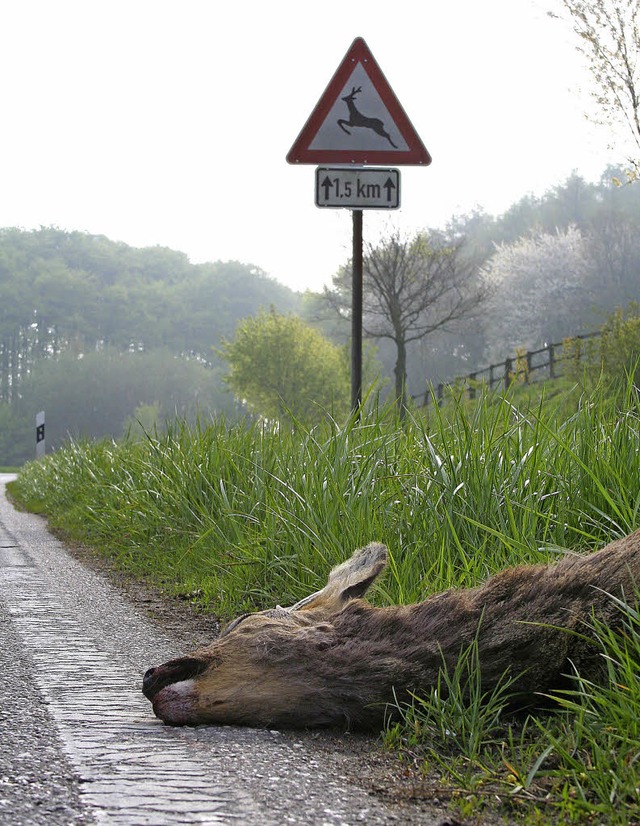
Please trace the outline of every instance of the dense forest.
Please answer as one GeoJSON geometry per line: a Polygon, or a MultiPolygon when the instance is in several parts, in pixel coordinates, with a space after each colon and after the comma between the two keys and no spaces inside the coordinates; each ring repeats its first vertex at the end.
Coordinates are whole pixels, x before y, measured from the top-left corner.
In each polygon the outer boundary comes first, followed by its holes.
{"type": "MultiPolygon", "coordinates": [[[[294,293],[256,266],[235,261],[193,265],[184,253],[161,247],[138,249],[98,236],[49,228],[30,231],[0,228],[0,464],[20,463],[34,454],[36,412],[46,410],[47,448],[58,446],[66,437],[120,436],[132,428],[157,426],[174,416],[239,415],[245,411],[223,380],[229,369],[222,357],[223,343],[232,339],[240,321],[270,309],[301,318],[336,345],[347,345],[350,325],[330,304],[331,288],[323,295],[294,293]]],[[[423,394],[427,382],[446,381],[506,357],[517,347],[534,347],[597,328],[614,309],[640,298],[640,184],[618,185],[624,173],[608,168],[598,183],[588,183],[576,174],[541,197],[526,196],[499,217],[480,211],[453,217],[445,231],[456,240],[488,295],[480,313],[454,329],[443,327],[413,343],[407,350],[407,379],[409,394],[423,394]]],[[[395,355],[388,341],[378,337],[368,355],[368,374],[389,390],[395,355]]],[[[443,230],[423,230],[425,237],[443,230]]]]}
{"type": "Polygon", "coordinates": [[[222,366],[217,351],[222,337],[232,337],[237,321],[273,304],[284,312],[298,312],[301,298],[256,267],[232,261],[192,265],[185,254],[161,247],[137,249],[93,235],[50,228],[28,231],[11,228],[0,230],[0,464],[17,463],[33,455],[35,413],[45,409],[47,448],[57,446],[67,437],[119,436],[134,422],[155,423],[179,414],[190,417],[217,412],[233,413],[234,399],[222,382],[222,366]]]}

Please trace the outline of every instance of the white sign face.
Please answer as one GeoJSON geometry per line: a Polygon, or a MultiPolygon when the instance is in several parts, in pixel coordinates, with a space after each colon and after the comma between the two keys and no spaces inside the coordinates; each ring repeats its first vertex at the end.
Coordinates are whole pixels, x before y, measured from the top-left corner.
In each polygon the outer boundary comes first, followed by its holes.
{"type": "Polygon", "coordinates": [[[408,152],[409,148],[362,65],[358,64],[353,71],[309,146],[312,151],[324,150],[335,151],[391,151],[408,152]]]}
{"type": "Polygon", "coordinates": [[[383,168],[325,167],[318,167],[316,171],[315,202],[317,207],[328,208],[372,209],[397,209],[400,204],[400,174],[398,169],[383,168]]]}

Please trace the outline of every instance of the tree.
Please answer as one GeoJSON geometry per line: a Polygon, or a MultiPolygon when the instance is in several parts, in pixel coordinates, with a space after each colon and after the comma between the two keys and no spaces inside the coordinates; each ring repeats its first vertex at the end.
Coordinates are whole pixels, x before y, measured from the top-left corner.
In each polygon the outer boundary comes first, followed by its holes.
{"type": "Polygon", "coordinates": [[[250,409],[263,416],[281,421],[292,418],[308,423],[314,422],[326,411],[342,414],[348,410],[349,382],[347,363],[343,350],[330,342],[296,316],[278,314],[272,308],[270,312],[263,311],[240,322],[232,341],[224,340],[221,352],[229,367],[229,373],[226,380],[238,398],[245,400],[250,409]]]}
{"type": "Polygon", "coordinates": [[[501,359],[517,347],[533,349],[581,332],[587,312],[593,301],[593,295],[589,288],[592,272],[583,235],[576,227],[551,234],[540,232],[519,239],[513,243],[500,245],[482,270],[483,276],[494,289],[488,307],[487,342],[489,360],[501,359]]]}
{"type": "MultiPolygon", "coordinates": [[[[578,50],[585,55],[594,84],[593,96],[600,110],[599,120],[607,125],[617,122],[622,124],[631,135],[637,150],[640,150],[640,65],[637,60],[640,50],[640,6],[637,0],[561,0],[569,15],[573,30],[579,39],[578,50]]],[[[640,172],[640,160],[630,158],[636,178],[640,172]]]]}
{"type": "MultiPolygon", "coordinates": [[[[409,236],[394,231],[377,246],[367,245],[363,261],[363,333],[370,338],[391,340],[395,347],[395,393],[400,415],[404,415],[407,403],[407,346],[439,330],[452,330],[477,313],[488,292],[486,284],[475,279],[476,269],[466,255],[464,239],[451,233],[433,231],[409,236]]],[[[333,290],[325,289],[325,297],[342,315],[349,312],[351,284],[351,265],[346,265],[333,278],[333,290]]]]}
{"type": "Polygon", "coordinates": [[[17,413],[13,405],[0,401],[0,466],[20,466],[24,461],[35,457],[35,413],[32,418],[26,419],[17,413]]]}
{"type": "Polygon", "coordinates": [[[193,265],[185,254],[161,247],[138,249],[99,236],[44,227],[33,231],[0,227],[0,400],[8,401],[17,393],[21,380],[28,376],[35,363],[71,351],[80,356],[107,347],[126,353],[131,349],[150,351],[164,346],[173,352],[211,362],[211,348],[224,335],[231,335],[238,320],[273,304],[285,312],[296,309],[301,297],[253,266],[236,262],[221,262],[193,265]]]}
{"type": "MultiPolygon", "coordinates": [[[[640,270],[640,222],[637,215],[629,216],[620,211],[611,210],[602,214],[597,221],[593,221],[585,238],[589,255],[592,261],[593,270],[598,276],[597,283],[592,286],[598,290],[597,303],[602,313],[612,312],[615,308],[625,306],[631,301],[638,298],[638,274],[640,270]]],[[[617,191],[635,189],[639,188],[618,188],[617,191]]]]}
{"type": "Polygon", "coordinates": [[[81,438],[121,437],[141,411],[154,407],[157,411],[156,422],[159,428],[177,416],[181,419],[195,420],[197,416],[233,411],[233,399],[211,369],[196,361],[178,357],[165,350],[125,353],[109,349],[104,351],[88,353],[81,358],[67,351],[58,358],[40,358],[20,386],[20,397],[10,405],[12,414],[32,436],[36,413],[45,410],[47,425],[47,448],[58,448],[68,437],[81,438]]]}

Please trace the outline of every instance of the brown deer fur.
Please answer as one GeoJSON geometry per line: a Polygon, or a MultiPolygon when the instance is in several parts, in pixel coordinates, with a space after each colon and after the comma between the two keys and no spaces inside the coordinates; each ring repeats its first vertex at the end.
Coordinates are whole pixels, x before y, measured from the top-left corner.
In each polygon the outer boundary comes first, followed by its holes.
{"type": "Polygon", "coordinates": [[[491,690],[506,672],[517,679],[515,684],[520,702],[539,702],[539,695],[561,687],[575,667],[583,676],[597,675],[602,658],[586,637],[589,622],[594,615],[607,624],[616,624],[620,613],[612,596],[632,598],[640,567],[640,530],[589,555],[566,555],[557,564],[521,566],[503,571],[476,588],[450,590],[413,605],[376,608],[360,598],[387,564],[386,547],[372,542],[330,573],[326,587],[290,608],[278,608],[238,618],[210,646],[147,671],[142,688],[158,717],[171,725],[226,724],[279,727],[342,726],[376,728],[399,703],[434,686],[444,661],[451,668],[462,650],[477,638],[483,690],[491,690]]]}

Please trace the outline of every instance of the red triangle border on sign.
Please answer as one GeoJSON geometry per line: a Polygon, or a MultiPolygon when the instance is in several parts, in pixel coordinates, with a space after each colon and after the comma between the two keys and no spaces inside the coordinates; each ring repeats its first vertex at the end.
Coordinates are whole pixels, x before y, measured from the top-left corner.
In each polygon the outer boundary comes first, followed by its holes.
{"type": "Polygon", "coordinates": [[[432,159],[421,140],[363,38],[357,37],[352,44],[287,155],[287,162],[293,164],[319,164],[332,163],[362,165],[429,165],[432,159]],[[309,149],[311,145],[358,63],[362,66],[393,120],[394,124],[406,143],[408,150],[377,150],[309,149]]]}

